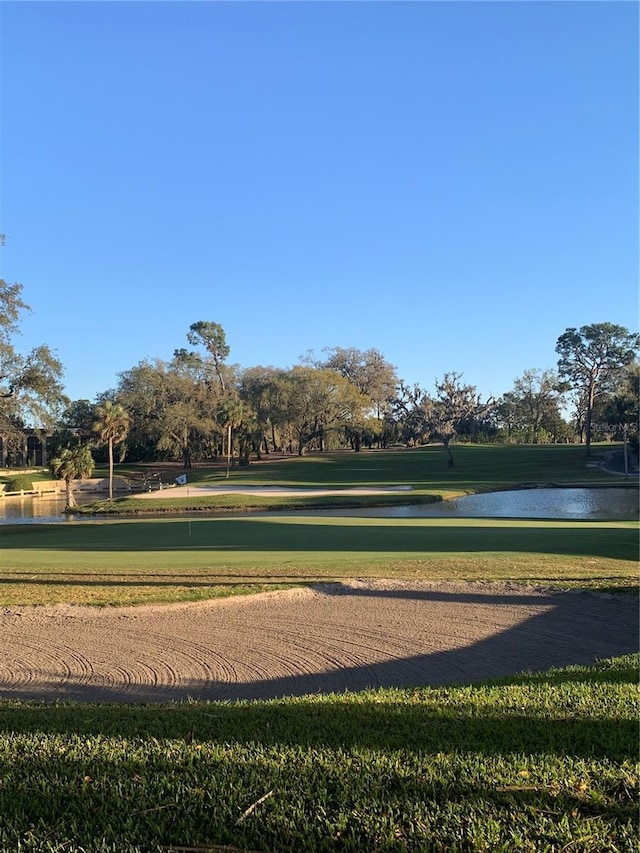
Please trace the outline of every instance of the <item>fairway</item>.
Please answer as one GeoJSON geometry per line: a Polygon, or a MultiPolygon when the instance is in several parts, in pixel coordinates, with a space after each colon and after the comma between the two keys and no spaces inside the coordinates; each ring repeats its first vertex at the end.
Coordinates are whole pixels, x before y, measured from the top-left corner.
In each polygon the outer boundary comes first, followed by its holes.
{"type": "MultiPolygon", "coordinates": [[[[54,525],[7,526],[0,529],[2,543],[0,605],[71,603],[109,605],[166,603],[209,599],[312,582],[356,577],[401,578],[429,581],[506,581],[533,584],[622,589],[637,586],[638,524],[632,521],[559,521],[518,519],[325,517],[291,506],[325,506],[329,503],[376,505],[437,500],[449,496],[556,482],[598,486],[622,484],[598,467],[586,466],[583,448],[577,445],[523,446],[461,445],[455,448],[456,466],[447,470],[442,446],[355,453],[322,454],[265,461],[234,471],[230,482],[234,488],[253,487],[344,490],[344,496],[246,495],[184,496],[185,488],[152,493],[151,500],[133,496],[100,503],[97,510],[124,514],[104,520],[85,520],[54,525]],[[241,515],[230,511],[213,518],[198,514],[197,510],[249,508],[273,511],[241,515]],[[396,489],[401,485],[410,487],[391,493],[353,496],[348,489],[374,490],[396,489]],[[128,517],[129,512],[167,511],[163,518],[128,517]]],[[[188,474],[194,493],[225,482],[222,469],[198,467],[188,474]]],[[[600,449],[602,460],[613,450],[608,444],[600,449]]],[[[175,470],[167,469],[165,476],[170,482],[175,470]]]]}
{"type": "MultiPolygon", "coordinates": [[[[637,846],[637,660],[621,656],[638,651],[638,524],[634,521],[558,521],[525,519],[331,517],[304,511],[315,506],[426,502],[472,492],[555,482],[613,485],[600,469],[586,469],[576,448],[469,448],[457,450],[458,469],[444,473],[440,448],[284,461],[237,473],[237,485],[272,486],[274,494],[131,498],[113,501],[120,517],[1,527],[0,697],[7,733],[0,732],[0,749],[11,768],[0,791],[0,805],[9,817],[0,839],[10,850],[27,838],[25,849],[59,850],[58,842],[40,844],[52,831],[65,849],[80,850],[73,838],[93,838],[90,849],[112,853],[126,836],[128,849],[187,850],[209,840],[252,849],[374,850],[390,838],[388,849],[455,849],[461,826],[469,833],[460,850],[524,849],[519,840],[549,836],[555,849],[571,849],[576,839],[587,838],[585,849],[629,851],[637,846]],[[274,482],[309,489],[343,491],[338,495],[275,495],[274,482]],[[256,820],[241,831],[237,821],[266,795],[256,820]],[[348,489],[379,490],[403,483],[412,487],[390,494],[347,494],[348,489]],[[127,517],[141,506],[168,511],[166,517],[127,517]],[[582,674],[574,668],[611,657],[617,662],[582,674]],[[483,688],[481,680],[514,677],[512,684],[483,688]],[[569,665],[557,675],[519,675],[569,665]],[[228,511],[212,519],[196,512],[214,508],[228,511]],[[269,513],[233,514],[244,507],[269,513]],[[346,814],[354,833],[346,841],[346,814]]],[[[219,475],[200,470],[191,482],[219,484],[219,475]]]]}
{"type": "Polygon", "coordinates": [[[357,576],[402,577],[425,580],[505,580],[544,584],[559,583],[605,586],[629,586],[635,584],[638,552],[638,525],[632,522],[542,521],[475,519],[366,519],[272,514],[247,518],[129,520],[10,527],[2,530],[2,576],[0,603],[6,605],[58,603],[95,604],[139,604],[201,599],[250,591],[260,591],[278,585],[357,576]]]}
{"type": "MultiPolygon", "coordinates": [[[[119,515],[167,512],[294,510],[339,506],[343,507],[427,503],[474,493],[540,485],[622,486],[622,479],[609,474],[599,466],[613,452],[614,444],[601,447],[593,465],[586,466],[583,448],[579,445],[521,446],[487,445],[461,445],[455,448],[456,466],[447,469],[443,447],[431,445],[422,447],[352,453],[329,453],[303,457],[267,458],[235,470],[227,480],[220,465],[199,465],[188,472],[188,486],[178,489],[169,488],[143,496],[134,494],[119,497],[112,503],[100,501],[92,508],[78,508],[78,514],[105,513],[119,515]],[[253,493],[219,493],[225,486],[253,493]],[[378,490],[380,494],[358,495],[357,490],[378,490]],[[299,494],[285,494],[287,489],[299,490],[299,494]]],[[[175,465],[158,465],[157,471],[165,483],[171,484],[181,469],[175,465]]],[[[147,467],[122,465],[118,471],[138,481],[147,467]]]]}

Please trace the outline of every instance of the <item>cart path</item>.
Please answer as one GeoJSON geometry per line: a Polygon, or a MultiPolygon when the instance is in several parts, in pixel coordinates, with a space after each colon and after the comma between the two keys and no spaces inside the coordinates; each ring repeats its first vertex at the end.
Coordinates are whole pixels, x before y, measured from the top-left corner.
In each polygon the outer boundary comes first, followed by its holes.
{"type": "Polygon", "coordinates": [[[123,702],[146,702],[187,699],[262,699],[319,692],[357,691],[371,687],[443,685],[582,663],[638,650],[639,622],[637,598],[579,591],[562,592],[512,585],[467,583],[445,584],[359,579],[287,591],[191,604],[102,609],[68,606],[6,608],[0,612],[0,698],[123,702]]]}

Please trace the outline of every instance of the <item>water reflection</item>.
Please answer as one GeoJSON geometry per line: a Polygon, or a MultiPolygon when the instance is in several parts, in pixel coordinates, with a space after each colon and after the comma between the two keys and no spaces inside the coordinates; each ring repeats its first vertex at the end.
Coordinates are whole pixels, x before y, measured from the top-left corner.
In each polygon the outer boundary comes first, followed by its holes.
{"type": "Polygon", "coordinates": [[[444,501],[433,504],[363,509],[345,511],[333,510],[321,511],[324,515],[368,517],[403,518],[456,517],[529,518],[535,519],[637,520],[639,512],[639,492],[633,488],[563,488],[549,489],[541,488],[506,491],[472,495],[449,501],[444,501]]]}
{"type": "MultiPolygon", "coordinates": [[[[65,515],[66,500],[64,496],[46,495],[42,497],[32,496],[2,498],[0,502],[0,524],[7,523],[59,523],[80,518],[65,515]]],[[[84,505],[96,502],[96,497],[95,493],[91,495],[76,495],[77,505],[84,505]]]]}
{"type": "MultiPolygon", "coordinates": [[[[483,517],[506,518],[610,520],[638,520],[638,490],[634,488],[562,488],[550,489],[540,488],[479,494],[431,504],[326,510],[299,510],[295,514],[335,517],[428,518],[483,517]]],[[[42,497],[6,498],[0,501],[0,524],[31,523],[59,523],[67,521],[96,520],[98,516],[65,516],[65,497],[42,497]]],[[[96,495],[77,495],[78,504],[94,503],[96,495]]],[[[197,517],[219,517],[221,513],[197,513],[197,517]]],[[[237,516],[258,515],[257,513],[241,513],[237,516]]]]}

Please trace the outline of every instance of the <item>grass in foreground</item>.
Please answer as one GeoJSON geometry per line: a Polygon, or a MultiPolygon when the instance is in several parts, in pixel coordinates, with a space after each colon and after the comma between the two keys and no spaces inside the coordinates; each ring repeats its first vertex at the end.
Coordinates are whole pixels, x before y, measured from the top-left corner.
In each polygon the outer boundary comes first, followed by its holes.
{"type": "Polygon", "coordinates": [[[545,521],[474,519],[390,519],[277,516],[249,518],[130,520],[72,523],[61,525],[17,525],[2,528],[2,577],[0,581],[0,605],[14,605],[64,602],[79,604],[135,604],[193,600],[272,589],[294,584],[349,577],[398,577],[434,581],[514,581],[540,584],[608,588],[638,587],[638,524],[633,522],[545,521]]]}
{"type": "Polygon", "coordinates": [[[629,656],[595,665],[473,686],[380,691],[251,703],[193,703],[152,706],[0,703],[0,847],[17,851],[111,851],[210,850],[295,851],[549,851],[598,851],[624,853],[638,850],[638,656],[629,656]]]}

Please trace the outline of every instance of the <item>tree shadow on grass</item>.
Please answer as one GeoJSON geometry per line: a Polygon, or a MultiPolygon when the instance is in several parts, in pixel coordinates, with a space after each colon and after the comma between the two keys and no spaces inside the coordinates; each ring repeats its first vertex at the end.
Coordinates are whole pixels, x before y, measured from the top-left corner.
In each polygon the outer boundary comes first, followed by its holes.
{"type": "Polygon", "coordinates": [[[449,706],[441,693],[426,690],[423,694],[401,692],[368,701],[366,696],[357,701],[335,697],[332,702],[314,701],[311,697],[294,702],[199,702],[167,704],[102,704],[80,705],[75,703],[2,705],[0,732],[64,734],[181,739],[200,742],[239,743],[313,748],[404,750],[431,754],[470,752],[496,756],[520,753],[608,759],[618,761],[637,759],[637,721],[630,719],[614,720],[572,716],[569,707],[565,716],[547,717],[545,712],[528,712],[514,703],[499,713],[475,708],[473,698],[449,706]]]}
{"type": "Polygon", "coordinates": [[[485,521],[453,524],[429,519],[421,523],[393,520],[348,519],[348,523],[323,518],[314,523],[288,517],[281,520],[262,517],[258,519],[194,519],[189,527],[185,520],[93,523],[84,522],[73,526],[49,526],[27,531],[14,528],[4,537],[5,560],[10,563],[11,550],[110,552],[210,551],[214,555],[224,555],[231,552],[312,553],[414,554],[515,552],[602,557],[638,561],[638,532],[635,526],[596,524],[592,522],[539,522],[527,524],[513,521],[490,525],[485,521]]]}

